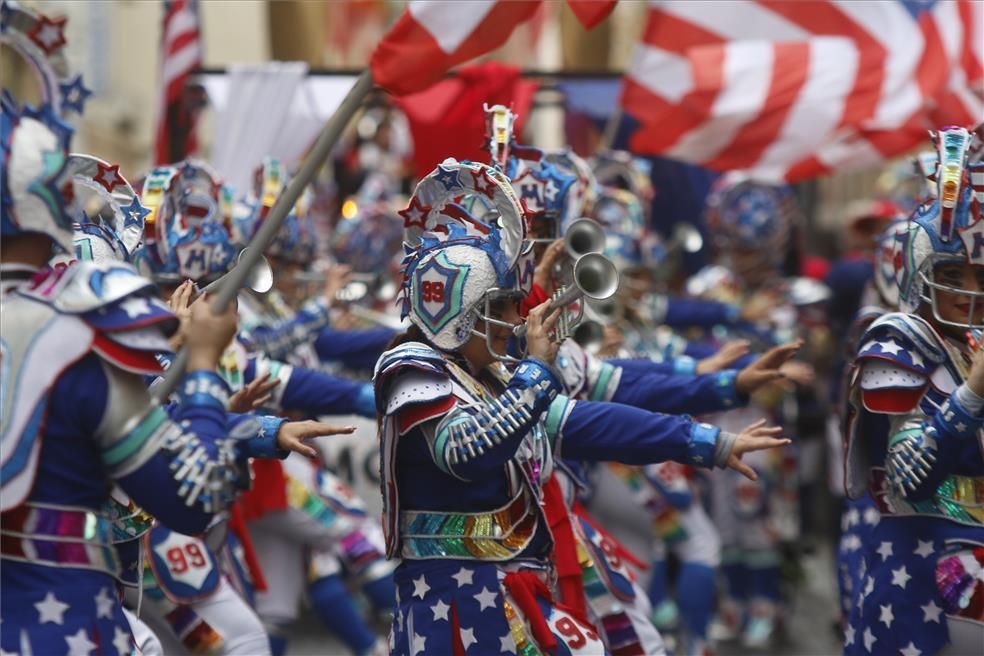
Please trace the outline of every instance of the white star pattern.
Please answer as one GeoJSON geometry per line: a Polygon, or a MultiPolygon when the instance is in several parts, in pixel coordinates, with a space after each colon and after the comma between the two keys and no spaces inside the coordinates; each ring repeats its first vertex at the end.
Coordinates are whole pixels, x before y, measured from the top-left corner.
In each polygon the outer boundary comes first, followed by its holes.
{"type": "Polygon", "coordinates": [[[940,623],[940,616],[943,609],[936,605],[934,601],[931,600],[929,604],[921,606],[920,607],[924,615],[924,622],[927,623],[933,622],[940,623]]]}
{"type": "Polygon", "coordinates": [[[426,638],[415,633],[414,633],[412,637],[412,643],[411,650],[412,656],[416,656],[417,654],[422,653],[425,649],[426,638]]]}
{"type": "Polygon", "coordinates": [[[872,647],[876,641],[876,638],[869,628],[866,628],[864,632],[863,637],[865,648],[869,653],[872,651],[872,647]]]}
{"type": "Polygon", "coordinates": [[[860,514],[856,508],[851,508],[845,515],[847,527],[851,527],[858,524],[860,518],[860,514]]]}
{"type": "Polygon", "coordinates": [[[456,581],[459,588],[463,587],[465,585],[469,585],[473,584],[473,576],[474,572],[463,567],[452,577],[456,581]]]}
{"type": "Polygon", "coordinates": [[[921,651],[915,647],[914,642],[910,641],[908,645],[900,650],[900,654],[903,656],[921,656],[921,651]]]}
{"type": "Polygon", "coordinates": [[[57,599],[53,593],[49,592],[42,601],[34,604],[39,614],[39,623],[53,622],[57,625],[62,625],[64,622],[63,618],[64,614],[69,608],[69,604],[64,603],[57,599]]]}
{"type": "Polygon", "coordinates": [[[968,428],[966,424],[962,422],[960,422],[955,425],[955,428],[960,432],[965,432],[968,428]]]}
{"type": "Polygon", "coordinates": [[[892,570],[892,585],[897,585],[904,590],[911,577],[907,572],[905,565],[896,570],[892,570]]]}
{"type": "Polygon", "coordinates": [[[46,23],[41,26],[38,35],[38,40],[42,42],[46,50],[52,50],[61,38],[61,29],[55,24],[46,23]]]}
{"type": "Polygon", "coordinates": [[[108,593],[107,589],[105,587],[100,589],[99,593],[95,598],[97,618],[101,618],[112,619],[113,614],[114,600],[108,593]]]}
{"type": "Polygon", "coordinates": [[[880,519],[880,514],[874,507],[870,507],[865,509],[863,517],[864,523],[872,526],[878,523],[880,519]]]}
{"type": "Polygon", "coordinates": [[[933,554],[934,550],[932,541],[926,541],[918,540],[918,545],[914,552],[917,556],[918,555],[922,557],[927,557],[933,554]]]}
{"type": "Polygon", "coordinates": [[[862,597],[866,597],[872,593],[874,589],[874,583],[873,578],[869,576],[867,580],[866,586],[862,597]]]}
{"type": "Polygon", "coordinates": [[[466,652],[469,647],[477,642],[477,640],[474,635],[474,628],[464,629],[463,627],[460,631],[460,635],[462,642],[463,647],[466,652]]]}
{"type": "Polygon", "coordinates": [[[908,352],[913,365],[920,368],[925,366],[925,363],[920,354],[914,351],[912,352],[908,352]]]}
{"type": "Polygon", "coordinates": [[[880,346],[882,353],[886,353],[896,355],[902,350],[902,346],[900,345],[892,339],[890,339],[886,342],[878,342],[879,347],[880,346]]]}
{"type": "Polygon", "coordinates": [[[507,653],[516,654],[516,649],[515,644],[511,634],[507,633],[507,634],[499,638],[500,642],[500,653],[507,653]]]}
{"type": "Polygon", "coordinates": [[[413,597],[419,597],[422,601],[426,593],[430,590],[430,586],[426,582],[424,575],[421,575],[421,577],[413,581],[414,588],[413,597]]]}
{"type": "Polygon", "coordinates": [[[480,612],[488,608],[495,608],[496,604],[497,594],[494,592],[487,589],[487,587],[483,587],[480,593],[473,595],[473,597],[480,605],[480,612]]]}
{"type": "Polygon", "coordinates": [[[854,644],[855,640],[855,634],[856,632],[854,626],[848,625],[845,631],[845,646],[849,646],[854,644]]]}
{"type": "Polygon", "coordinates": [[[118,627],[114,627],[114,635],[113,644],[119,655],[129,654],[133,652],[130,636],[127,632],[122,630],[118,627]]]}
{"type": "Polygon", "coordinates": [[[893,555],[893,546],[891,542],[881,542],[879,547],[876,551],[880,556],[881,554],[883,560],[886,560],[893,555]]]}
{"type": "Polygon", "coordinates": [[[438,602],[430,607],[433,613],[435,622],[439,620],[450,620],[448,615],[450,607],[441,600],[438,600],[438,602]]]}
{"type": "Polygon", "coordinates": [[[124,310],[129,318],[133,318],[150,313],[150,307],[147,299],[136,297],[128,299],[120,304],[120,308],[124,310]]]}
{"type": "Polygon", "coordinates": [[[75,634],[64,637],[69,648],[68,652],[69,656],[88,656],[97,646],[90,640],[84,628],[80,628],[75,634]]]}
{"type": "Polygon", "coordinates": [[[885,624],[886,628],[891,628],[891,625],[894,621],[894,616],[892,606],[891,604],[879,605],[880,613],[879,621],[885,624]]]}

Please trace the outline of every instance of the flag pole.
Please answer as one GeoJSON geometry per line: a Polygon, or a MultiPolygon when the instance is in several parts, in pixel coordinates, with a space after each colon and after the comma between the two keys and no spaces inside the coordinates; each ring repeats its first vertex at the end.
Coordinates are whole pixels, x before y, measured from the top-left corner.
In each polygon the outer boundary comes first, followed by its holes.
{"type": "MultiPolygon", "coordinates": [[[[313,179],[328,157],[352,118],[373,86],[371,72],[367,69],[359,77],[328,121],[298,172],[280,195],[250,242],[240,261],[217,293],[214,308],[215,312],[222,313],[239,293],[252,269],[258,262],[306,187],[313,179]]],[[[182,347],[173,361],[162,381],[153,386],[153,395],[156,402],[162,402],[167,399],[176,387],[186,368],[188,359],[187,347],[182,347]]]]}

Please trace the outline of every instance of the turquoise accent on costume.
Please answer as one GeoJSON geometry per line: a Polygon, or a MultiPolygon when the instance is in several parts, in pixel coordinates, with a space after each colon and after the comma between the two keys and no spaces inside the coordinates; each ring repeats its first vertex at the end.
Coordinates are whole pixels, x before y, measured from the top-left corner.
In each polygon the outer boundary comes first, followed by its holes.
{"type": "Polygon", "coordinates": [[[694,423],[690,428],[689,453],[689,464],[709,468],[713,467],[714,461],[715,448],[720,428],[706,424],[694,423]]]}
{"type": "Polygon", "coordinates": [[[715,388],[719,397],[726,407],[739,407],[742,403],[736,388],[737,370],[724,370],[716,373],[715,388]]]}
{"type": "Polygon", "coordinates": [[[102,451],[102,459],[108,468],[115,468],[139,451],[151,436],[170,420],[162,407],[158,406],[150,410],[134,429],[121,439],[102,451]]]}
{"type": "Polygon", "coordinates": [[[673,374],[684,376],[692,376],[697,375],[697,361],[692,357],[684,355],[673,357],[672,361],[673,369],[673,374]]]}
{"type": "Polygon", "coordinates": [[[544,426],[547,436],[551,443],[555,443],[562,430],[564,422],[569,413],[570,408],[573,406],[573,401],[566,396],[562,395],[558,395],[551,403],[546,418],[544,422],[544,426]]]}
{"type": "Polygon", "coordinates": [[[616,370],[614,366],[609,363],[603,363],[600,368],[599,373],[589,395],[590,401],[604,401],[609,383],[616,370]]]}

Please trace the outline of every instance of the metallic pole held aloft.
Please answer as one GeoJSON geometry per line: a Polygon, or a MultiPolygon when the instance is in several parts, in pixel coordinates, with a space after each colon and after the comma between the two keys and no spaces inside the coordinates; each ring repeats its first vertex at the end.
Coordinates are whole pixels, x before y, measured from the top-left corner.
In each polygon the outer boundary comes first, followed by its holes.
{"type": "MultiPolygon", "coordinates": [[[[328,120],[300,169],[277,199],[260,228],[248,245],[248,249],[217,293],[214,309],[219,313],[224,311],[242,288],[253,267],[260,259],[269,244],[277,234],[284,220],[296,203],[305,187],[311,182],[330,154],[348,124],[373,86],[370,70],[362,73],[334,113],[328,120]]],[[[159,402],[166,400],[176,387],[186,368],[188,357],[187,348],[183,347],[174,359],[163,380],[152,389],[155,400],[159,402]]]]}

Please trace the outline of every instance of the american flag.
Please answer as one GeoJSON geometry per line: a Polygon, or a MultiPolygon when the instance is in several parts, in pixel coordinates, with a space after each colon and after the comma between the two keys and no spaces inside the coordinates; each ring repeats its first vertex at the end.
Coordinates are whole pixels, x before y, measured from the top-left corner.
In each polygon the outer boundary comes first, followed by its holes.
{"type": "Polygon", "coordinates": [[[193,143],[193,117],[185,100],[185,85],[191,73],[201,65],[202,50],[201,45],[198,0],[167,0],[164,4],[164,17],[162,34],[161,89],[155,144],[155,164],[165,164],[182,159],[193,143]]]}
{"type": "Polygon", "coordinates": [[[622,108],[642,125],[630,140],[633,151],[667,156],[718,170],[747,169],[758,179],[795,181],[833,172],[874,165],[925,142],[927,129],[952,124],[972,127],[984,117],[984,3],[972,0],[947,1],[815,0],[792,2],[780,0],[651,1],[644,37],[634,53],[623,87],[622,108]]]}

